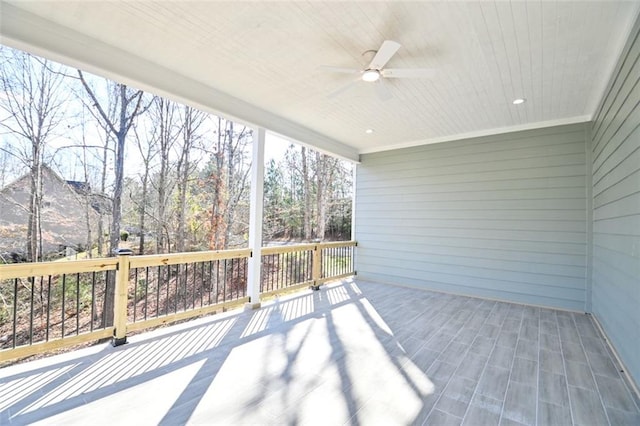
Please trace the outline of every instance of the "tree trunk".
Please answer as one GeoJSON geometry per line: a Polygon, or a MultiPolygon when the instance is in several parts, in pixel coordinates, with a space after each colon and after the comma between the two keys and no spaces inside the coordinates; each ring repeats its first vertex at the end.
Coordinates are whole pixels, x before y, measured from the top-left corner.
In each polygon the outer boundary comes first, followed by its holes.
{"type": "Polygon", "coordinates": [[[177,222],[177,226],[176,247],[178,252],[184,252],[186,247],[185,243],[187,238],[185,229],[186,211],[186,203],[188,186],[190,163],[190,159],[189,155],[194,136],[194,111],[189,107],[185,107],[184,111],[183,140],[182,153],[179,161],[178,172],[178,199],[177,222]]]}
{"type": "Polygon", "coordinates": [[[176,218],[177,222],[176,243],[176,250],[179,252],[184,252],[186,248],[186,244],[185,243],[187,238],[185,228],[186,206],[186,195],[187,183],[186,181],[187,177],[183,176],[182,181],[178,183],[178,208],[176,218]]]}
{"type": "MultiPolygon", "coordinates": [[[[103,196],[106,194],[106,180],[107,170],[108,152],[109,136],[105,134],[105,144],[103,152],[102,163],[102,171],[101,178],[100,195],[103,196]]],[[[99,210],[98,231],[97,229],[98,237],[97,241],[98,249],[98,256],[100,257],[104,256],[104,243],[105,245],[104,236],[104,215],[103,210],[101,207],[99,210]]]]}
{"type": "Polygon", "coordinates": [[[225,134],[226,168],[226,195],[225,212],[224,216],[225,221],[224,230],[225,232],[223,249],[228,250],[235,213],[235,203],[232,203],[232,191],[239,189],[234,187],[234,175],[235,151],[233,146],[234,138],[234,123],[229,121],[228,122],[228,128],[225,134]]]}
{"type": "Polygon", "coordinates": [[[36,248],[36,258],[42,261],[43,259],[43,249],[42,226],[42,215],[41,217],[42,209],[43,187],[42,170],[40,167],[40,172],[38,178],[37,206],[36,211],[36,224],[37,238],[38,240],[36,248]]]}
{"type": "Polygon", "coordinates": [[[211,230],[211,236],[210,245],[211,249],[216,250],[223,249],[226,245],[224,238],[226,235],[224,228],[225,221],[224,220],[226,193],[224,173],[224,160],[225,140],[221,130],[222,123],[222,119],[218,116],[218,128],[216,154],[215,152],[216,168],[214,177],[214,194],[212,207],[211,230]]]}
{"type": "Polygon", "coordinates": [[[115,173],[115,179],[113,199],[113,212],[110,231],[110,242],[109,253],[113,253],[119,248],[121,216],[121,203],[123,187],[125,150],[125,145],[127,130],[126,103],[126,86],[119,84],[121,103],[124,107],[120,109],[119,131],[116,135],[115,173]]]}
{"type": "MultiPolygon", "coordinates": [[[[119,85],[122,109],[120,111],[119,130],[116,137],[115,170],[115,181],[113,199],[112,219],[110,228],[109,251],[109,255],[114,255],[119,246],[120,234],[121,212],[121,204],[123,185],[124,169],[125,147],[127,128],[126,105],[127,105],[126,94],[126,86],[119,85]]],[[[104,307],[105,317],[105,325],[109,326],[113,324],[114,305],[115,293],[115,274],[111,274],[106,287],[104,307]]]]}
{"type": "Polygon", "coordinates": [[[166,135],[165,109],[165,103],[163,99],[158,98],[159,109],[160,143],[160,170],[158,178],[158,206],[156,234],[156,252],[159,253],[163,252],[165,243],[164,234],[164,229],[166,210],[166,179],[168,164],[168,155],[166,135]]]}
{"type": "Polygon", "coordinates": [[[322,154],[316,152],[316,176],[317,182],[316,205],[317,203],[316,212],[316,222],[317,226],[316,235],[320,240],[324,240],[325,235],[326,213],[326,184],[327,178],[326,157],[322,154]]]}
{"type": "MultiPolygon", "coordinates": [[[[117,119],[107,113],[91,88],[84,78],[82,71],[77,70],[81,82],[92,102],[93,107],[97,109],[99,116],[104,120],[104,126],[108,133],[113,135],[116,141],[115,154],[115,181],[112,206],[112,217],[110,229],[109,248],[109,255],[114,256],[119,244],[121,217],[121,202],[123,189],[125,144],[127,134],[137,116],[145,112],[148,108],[141,108],[143,92],[137,91],[131,96],[127,97],[127,86],[120,84],[115,85],[115,101],[113,105],[117,105],[118,113],[117,119]],[[130,112],[128,108],[133,104],[134,108],[130,112]]],[[[113,313],[115,290],[115,274],[110,274],[106,285],[103,310],[105,320],[103,326],[113,325],[113,313]]],[[[106,160],[102,169],[106,171],[106,160]]],[[[105,179],[106,172],[102,178],[105,179]]]]}
{"type": "Polygon", "coordinates": [[[27,239],[27,259],[31,262],[37,262],[39,259],[39,246],[38,242],[40,239],[40,217],[39,210],[41,203],[41,198],[40,194],[41,190],[42,171],[40,158],[41,156],[39,141],[32,141],[32,161],[30,171],[30,198],[28,214],[27,239]]]}
{"type": "Polygon", "coordinates": [[[304,240],[308,241],[312,239],[311,216],[311,198],[310,181],[307,158],[307,151],[305,147],[301,147],[302,174],[303,182],[303,236],[304,240]]]}
{"type": "Polygon", "coordinates": [[[145,164],[145,171],[142,184],[142,197],[140,210],[139,225],[139,230],[140,234],[139,241],[139,247],[138,251],[140,255],[144,254],[145,239],[145,235],[146,229],[145,230],[146,207],[147,203],[148,181],[148,177],[149,173],[148,164],[145,164]]]}
{"type": "MultiPolygon", "coordinates": [[[[87,258],[92,258],[92,236],[91,221],[90,212],[92,208],[91,198],[92,196],[92,190],[87,187],[86,192],[83,197],[84,210],[85,216],[85,224],[87,232],[87,238],[85,244],[85,250],[87,258]]],[[[86,153],[86,148],[83,148],[82,154],[83,156],[83,162],[84,180],[88,186],[89,178],[89,174],[87,166],[88,164],[86,153]]],[[[87,145],[86,144],[83,133],[83,144],[87,145]]]]}

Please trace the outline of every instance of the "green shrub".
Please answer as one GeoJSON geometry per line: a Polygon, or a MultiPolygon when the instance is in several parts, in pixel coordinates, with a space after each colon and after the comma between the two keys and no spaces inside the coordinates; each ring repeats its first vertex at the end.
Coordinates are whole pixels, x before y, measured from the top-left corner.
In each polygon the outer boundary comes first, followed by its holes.
{"type": "Polygon", "coordinates": [[[147,292],[147,280],[143,278],[142,278],[138,280],[137,285],[135,297],[135,300],[138,301],[144,298],[147,292]]]}

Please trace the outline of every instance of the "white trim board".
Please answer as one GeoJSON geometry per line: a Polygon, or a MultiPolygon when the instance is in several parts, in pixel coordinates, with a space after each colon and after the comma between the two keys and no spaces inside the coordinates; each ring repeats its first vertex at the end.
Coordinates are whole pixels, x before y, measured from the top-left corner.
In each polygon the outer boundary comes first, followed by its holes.
{"type": "Polygon", "coordinates": [[[387,145],[383,147],[374,147],[370,149],[360,150],[359,154],[365,154],[381,152],[399,149],[439,143],[455,141],[480,137],[489,136],[550,127],[565,125],[584,123],[591,121],[593,117],[590,115],[580,116],[534,123],[499,128],[489,129],[459,134],[443,137],[420,140],[391,145],[387,145]]]}

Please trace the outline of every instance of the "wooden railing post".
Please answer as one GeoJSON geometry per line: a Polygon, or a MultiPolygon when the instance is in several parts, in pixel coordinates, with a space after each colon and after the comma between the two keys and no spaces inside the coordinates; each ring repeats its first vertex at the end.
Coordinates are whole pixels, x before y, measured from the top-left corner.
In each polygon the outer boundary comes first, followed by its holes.
{"type": "Polygon", "coordinates": [[[313,252],[312,261],[312,278],[313,282],[312,289],[315,290],[319,290],[322,268],[322,249],[319,245],[315,245],[313,252]]]}
{"type": "Polygon", "coordinates": [[[131,249],[117,249],[118,265],[116,274],[114,312],[114,326],[112,344],[114,346],[118,346],[126,343],[127,311],[130,262],[129,256],[133,253],[131,249]]]}

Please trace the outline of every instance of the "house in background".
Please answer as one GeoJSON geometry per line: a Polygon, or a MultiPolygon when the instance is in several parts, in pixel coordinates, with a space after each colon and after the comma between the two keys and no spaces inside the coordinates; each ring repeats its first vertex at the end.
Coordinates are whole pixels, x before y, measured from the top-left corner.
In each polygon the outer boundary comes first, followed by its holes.
{"type": "MultiPolygon", "coordinates": [[[[88,242],[88,230],[91,230],[92,238],[95,242],[100,209],[105,213],[105,202],[99,197],[92,193],[88,184],[80,182],[67,182],[49,167],[44,164],[42,171],[43,194],[41,215],[42,237],[42,248],[44,255],[61,252],[66,248],[85,250],[88,242]]],[[[0,253],[24,253],[25,249],[28,223],[31,178],[28,173],[0,190],[0,253]]]]}

